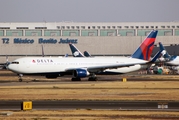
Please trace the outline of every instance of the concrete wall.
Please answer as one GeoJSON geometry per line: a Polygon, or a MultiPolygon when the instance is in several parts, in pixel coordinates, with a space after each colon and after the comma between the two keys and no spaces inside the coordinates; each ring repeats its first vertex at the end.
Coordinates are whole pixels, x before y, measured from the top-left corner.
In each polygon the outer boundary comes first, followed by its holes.
{"type": "MultiPolygon", "coordinates": [[[[88,51],[93,55],[129,55],[133,53],[140,44],[145,38],[146,37],[134,36],[124,36],[126,37],[120,36],[111,37],[68,37],[68,39],[76,39],[78,40],[77,44],[75,44],[78,49],[82,52],[86,50],[87,51],[88,51]]],[[[36,41],[32,44],[14,44],[13,41],[14,37],[9,37],[10,41],[9,40],[9,44],[4,44],[0,41],[0,62],[4,61],[6,55],[8,55],[11,60],[24,56],[40,56],[42,53],[41,44],[38,43],[38,41],[39,37],[28,37],[28,39],[33,39],[36,41]]],[[[62,56],[66,54],[67,53],[71,56],[71,52],[68,43],[64,44],[61,44],[57,43],[55,44],[43,44],[44,48],[45,55],[50,56],[62,56]]],[[[156,45],[158,42],[162,42],[164,46],[165,45],[169,46],[172,44],[178,45],[179,43],[179,36],[158,36],[155,43],[156,45]]],[[[61,38],[66,39],[66,37],[57,37],[53,39],[61,40],[59,39],[61,38]]],[[[50,39],[47,37],[42,37],[45,39],[50,39]]],[[[22,37],[20,38],[24,39],[27,37],[22,37]]]]}

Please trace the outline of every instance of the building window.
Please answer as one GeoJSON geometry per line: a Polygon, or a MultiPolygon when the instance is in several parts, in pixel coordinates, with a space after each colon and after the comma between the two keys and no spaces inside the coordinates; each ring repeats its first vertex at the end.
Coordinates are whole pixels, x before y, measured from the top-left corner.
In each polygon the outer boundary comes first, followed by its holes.
{"type": "Polygon", "coordinates": [[[108,32],[107,35],[110,36],[114,36],[114,33],[112,32],[108,32]]]}
{"type": "Polygon", "coordinates": [[[75,27],[73,26],[70,27],[73,29],[75,29],[75,27]]]}
{"type": "Polygon", "coordinates": [[[104,29],[105,29],[105,26],[101,27],[104,29]]]}
{"type": "Polygon", "coordinates": [[[35,27],[35,29],[47,29],[47,27],[35,27]]]}
{"type": "Polygon", "coordinates": [[[158,28],[158,26],[154,27],[157,28],[158,28]]]}
{"type": "Polygon", "coordinates": [[[147,36],[150,32],[148,30],[146,33],[145,31],[145,36],[147,36]]]}
{"type": "Polygon", "coordinates": [[[112,27],[108,26],[106,27],[109,29],[112,27]]]}
{"type": "Polygon", "coordinates": [[[70,32],[70,36],[76,36],[76,33],[74,32],[70,32]]]}
{"type": "Polygon", "coordinates": [[[166,36],[172,36],[172,32],[170,31],[165,31],[164,34],[166,36]]]}
{"type": "Polygon", "coordinates": [[[77,29],[79,29],[79,26],[76,26],[77,29]]]}
{"type": "Polygon", "coordinates": [[[62,26],[61,29],[65,29],[65,26],[62,26]]]}
{"type": "Polygon", "coordinates": [[[130,26],[130,28],[134,28],[134,26],[130,26]]]}
{"type": "Polygon", "coordinates": [[[117,27],[113,26],[111,27],[114,29],[117,27]]]}
{"type": "Polygon", "coordinates": [[[70,26],[67,26],[67,29],[70,29],[70,26]]]}
{"type": "Polygon", "coordinates": [[[161,26],[161,28],[165,28],[165,26],[161,26]]]}
{"type": "Polygon", "coordinates": [[[36,32],[32,32],[31,35],[34,36],[38,36],[38,33],[36,32]]]}
{"type": "Polygon", "coordinates": [[[28,29],[28,27],[16,27],[16,29],[28,29]]]}
{"type": "Polygon", "coordinates": [[[154,27],[155,26],[151,26],[152,30],[154,27]]]}
{"type": "Polygon", "coordinates": [[[167,26],[167,28],[170,28],[170,26],[167,26]]]}
{"type": "Polygon", "coordinates": [[[51,32],[50,35],[53,36],[57,36],[57,33],[55,32],[51,32]]]}
{"type": "Polygon", "coordinates": [[[141,26],[142,30],[144,27],[145,26],[141,26]]]}
{"type": "Polygon", "coordinates": [[[60,26],[56,26],[58,30],[59,28],[60,30],[60,26]]]}
{"type": "Polygon", "coordinates": [[[90,29],[90,26],[88,26],[88,29],[90,29]]]}
{"type": "Polygon", "coordinates": [[[134,36],[133,32],[126,32],[126,36],[134,36]]]}
{"type": "Polygon", "coordinates": [[[149,27],[150,26],[146,26],[147,30],[149,27]]]}
{"type": "Polygon", "coordinates": [[[172,28],[175,28],[175,26],[172,26],[172,28]]]}
{"type": "Polygon", "coordinates": [[[0,29],[10,29],[10,27],[0,27],[0,29]]]}
{"type": "Polygon", "coordinates": [[[19,36],[18,32],[12,32],[12,36],[19,36]]]}
{"type": "Polygon", "coordinates": [[[121,26],[117,26],[118,30],[119,29],[123,28],[121,26]]]}
{"type": "Polygon", "coordinates": [[[92,26],[93,29],[95,29],[95,26],[92,26]]]}
{"type": "Polygon", "coordinates": [[[138,27],[140,26],[136,26],[136,29],[140,28],[138,27]]]}
{"type": "Polygon", "coordinates": [[[127,26],[123,27],[126,28],[130,28],[127,26]]]}
{"type": "Polygon", "coordinates": [[[100,29],[100,26],[96,27],[99,29],[100,29]]]}
{"type": "Polygon", "coordinates": [[[81,26],[82,29],[85,29],[85,26],[81,26]]]}
{"type": "Polygon", "coordinates": [[[95,36],[95,33],[93,32],[89,32],[88,35],[91,36],[95,36]]]}

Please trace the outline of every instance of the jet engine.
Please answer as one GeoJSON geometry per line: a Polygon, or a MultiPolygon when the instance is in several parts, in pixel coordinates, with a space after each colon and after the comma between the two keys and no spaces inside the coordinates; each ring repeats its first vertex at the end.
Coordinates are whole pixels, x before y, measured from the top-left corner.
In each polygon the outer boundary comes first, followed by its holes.
{"type": "Polygon", "coordinates": [[[85,69],[77,69],[73,71],[73,76],[77,78],[80,78],[89,76],[91,74],[85,69]]]}

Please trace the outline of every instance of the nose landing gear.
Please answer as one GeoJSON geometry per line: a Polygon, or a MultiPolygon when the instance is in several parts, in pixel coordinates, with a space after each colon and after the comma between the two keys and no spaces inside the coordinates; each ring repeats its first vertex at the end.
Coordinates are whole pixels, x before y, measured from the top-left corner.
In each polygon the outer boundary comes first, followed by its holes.
{"type": "Polygon", "coordinates": [[[19,82],[22,82],[22,78],[23,74],[18,74],[19,80],[19,82]]]}

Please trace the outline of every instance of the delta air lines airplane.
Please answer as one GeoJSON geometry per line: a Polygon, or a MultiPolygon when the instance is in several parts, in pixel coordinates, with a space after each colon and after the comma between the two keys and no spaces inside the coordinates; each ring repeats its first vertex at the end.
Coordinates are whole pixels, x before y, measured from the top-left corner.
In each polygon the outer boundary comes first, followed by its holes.
{"type": "Polygon", "coordinates": [[[79,81],[84,77],[89,77],[89,80],[96,80],[96,74],[100,73],[106,70],[107,69],[115,69],[123,67],[129,67],[137,65],[145,65],[149,63],[150,56],[152,52],[154,45],[154,44],[158,31],[153,30],[146,38],[144,41],[136,51],[135,54],[131,55],[134,57],[92,57],[78,58],[72,57],[74,58],[68,57],[26,57],[17,59],[12,62],[8,65],[8,69],[18,74],[20,78],[19,77],[19,81],[22,81],[22,76],[25,75],[36,75],[36,74],[40,75],[44,75],[48,78],[56,78],[60,76],[67,75],[72,75],[72,81],[79,81]]]}
{"type": "MultiPolygon", "coordinates": [[[[140,65],[139,64],[131,66],[112,69],[107,69],[97,74],[106,74],[104,75],[108,74],[110,75],[113,74],[122,74],[131,72],[143,69],[147,69],[151,67],[152,64],[140,65]]],[[[70,45],[69,43],[70,49],[72,53],[73,57],[92,57],[86,50],[83,55],[80,50],[73,44],[70,43],[70,45]]],[[[142,57],[139,55],[136,55],[140,52],[135,52],[129,57],[141,59],[144,59],[139,57],[142,57]]],[[[157,52],[159,53],[155,53],[157,54],[152,58],[151,63],[156,61],[156,60],[159,56],[161,53],[161,51],[157,52]]],[[[143,41],[143,44],[141,44],[141,46],[139,46],[138,50],[140,50],[140,48],[142,48],[142,45],[145,44],[147,43],[148,45],[147,41],[148,41],[147,39],[143,41]]],[[[148,58],[146,56],[145,60],[149,60],[150,56],[151,56],[151,52],[148,55],[149,55],[148,58]]],[[[151,50],[152,52],[153,48],[151,48],[151,50]]]]}

